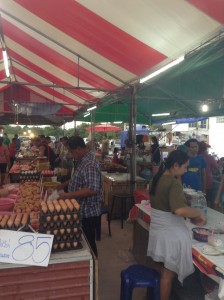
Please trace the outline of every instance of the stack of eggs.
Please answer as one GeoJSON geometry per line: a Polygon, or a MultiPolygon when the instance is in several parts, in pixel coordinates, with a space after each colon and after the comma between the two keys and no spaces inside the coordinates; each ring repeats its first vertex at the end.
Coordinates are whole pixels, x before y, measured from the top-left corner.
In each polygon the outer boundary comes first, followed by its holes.
{"type": "Polygon", "coordinates": [[[29,217],[28,213],[12,213],[10,214],[0,213],[0,229],[16,230],[16,231],[21,227],[25,227],[28,225],[29,221],[29,217]]]}
{"type": "Polygon", "coordinates": [[[36,170],[29,170],[27,171],[21,171],[20,175],[19,176],[19,181],[22,182],[28,182],[39,181],[40,177],[40,173],[36,170]]]}
{"type": "Polygon", "coordinates": [[[57,175],[56,171],[52,170],[42,170],[41,173],[41,175],[45,177],[49,177],[56,176],[57,175]]]}
{"type": "Polygon", "coordinates": [[[80,249],[82,247],[80,241],[81,236],[81,232],[79,216],[79,212],[80,206],[75,199],[68,199],[64,200],[42,201],[40,207],[40,232],[54,235],[52,251],[59,251],[80,249]]]}

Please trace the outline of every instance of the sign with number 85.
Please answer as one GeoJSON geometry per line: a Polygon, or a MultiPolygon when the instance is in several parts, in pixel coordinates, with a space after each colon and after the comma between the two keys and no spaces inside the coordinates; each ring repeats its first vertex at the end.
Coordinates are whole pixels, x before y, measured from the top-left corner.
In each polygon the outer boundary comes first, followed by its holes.
{"type": "Polygon", "coordinates": [[[8,263],[21,264],[33,265],[40,266],[48,266],[54,236],[52,235],[34,233],[17,231],[0,230],[0,262],[8,263]]]}

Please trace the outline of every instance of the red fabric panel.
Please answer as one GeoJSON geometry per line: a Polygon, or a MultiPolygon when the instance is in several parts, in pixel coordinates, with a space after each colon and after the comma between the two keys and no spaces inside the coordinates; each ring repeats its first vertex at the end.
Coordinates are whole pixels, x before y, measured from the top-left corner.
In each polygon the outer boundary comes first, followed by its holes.
{"type": "MultiPolygon", "coordinates": [[[[49,98],[48,96],[48,100],[51,101],[55,102],[53,98],[53,97],[57,97],[57,98],[66,102],[69,104],[73,104],[77,106],[79,106],[81,105],[77,102],[64,95],[60,93],[56,90],[54,90],[51,88],[42,86],[38,86],[38,90],[39,89],[51,95],[52,95],[52,98],[49,98]]],[[[14,68],[15,72],[15,74],[22,78],[25,82],[37,83],[41,83],[35,79],[21,71],[16,68],[14,68]]],[[[44,96],[40,94],[42,98],[43,97],[44,99],[44,96]]],[[[28,87],[29,86],[25,87],[28,88],[28,87]]]]}
{"type": "Polygon", "coordinates": [[[166,56],[151,48],[107,21],[73,0],[66,0],[66,4],[62,4],[62,0],[49,0],[44,2],[44,10],[39,0],[16,0],[16,2],[42,19],[91,49],[105,57],[109,60],[129,71],[137,75],[139,75],[148,69],[166,59],[166,56]],[[66,18],[61,17],[66,15],[66,18]]]}
{"type": "Polygon", "coordinates": [[[30,91],[29,91],[25,89],[20,86],[15,86],[15,85],[4,91],[4,101],[10,101],[16,98],[17,101],[24,102],[30,102],[30,91]]]}
{"type": "Polygon", "coordinates": [[[135,203],[137,204],[141,203],[142,200],[149,200],[149,190],[147,189],[138,189],[134,191],[135,203]]]}
{"type": "Polygon", "coordinates": [[[224,1],[222,0],[186,0],[196,7],[214,19],[223,24],[224,24],[224,1]]]}
{"type": "Polygon", "coordinates": [[[215,265],[206,258],[199,253],[196,249],[192,248],[193,262],[194,260],[194,262],[200,270],[202,272],[206,274],[217,275],[217,273],[214,269],[215,265]]]}
{"type": "MultiPolygon", "coordinates": [[[[37,55],[41,57],[48,62],[69,74],[73,77],[76,78],[78,67],[75,61],[75,56],[73,62],[57,52],[50,48],[40,42],[13,25],[6,20],[3,19],[4,33],[8,37],[37,55]]],[[[94,87],[98,88],[111,89],[115,88],[115,86],[106,80],[96,75],[91,72],[80,66],[79,71],[79,79],[89,84],[94,87]]],[[[11,49],[8,49],[9,55],[14,58],[19,60],[21,62],[25,61],[26,66],[32,69],[43,76],[48,78],[51,77],[55,79],[51,81],[57,83],[58,79],[43,70],[34,64],[23,58],[11,49]]],[[[81,92],[85,95],[87,93],[81,92]]],[[[88,95],[84,97],[88,98],[88,95]]],[[[65,84],[68,85],[68,83],[65,84]]]]}

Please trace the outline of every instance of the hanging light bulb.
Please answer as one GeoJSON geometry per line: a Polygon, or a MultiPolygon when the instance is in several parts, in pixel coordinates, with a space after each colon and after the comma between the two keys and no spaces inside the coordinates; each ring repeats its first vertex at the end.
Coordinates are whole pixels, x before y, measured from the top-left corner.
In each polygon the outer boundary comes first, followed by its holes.
{"type": "Polygon", "coordinates": [[[208,110],[208,105],[207,104],[203,104],[201,108],[203,112],[207,112],[208,110]]]}

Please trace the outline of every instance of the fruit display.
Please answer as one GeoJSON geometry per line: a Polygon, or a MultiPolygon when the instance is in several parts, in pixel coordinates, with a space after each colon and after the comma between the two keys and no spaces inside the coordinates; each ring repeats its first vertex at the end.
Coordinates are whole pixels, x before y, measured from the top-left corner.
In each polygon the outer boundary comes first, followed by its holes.
{"type": "Polygon", "coordinates": [[[81,232],[79,216],[79,212],[80,206],[75,199],[69,199],[63,200],[59,200],[47,201],[42,201],[40,204],[40,227],[39,231],[42,233],[50,234],[54,235],[54,238],[52,247],[52,251],[58,251],[73,250],[82,248],[80,241],[81,236],[81,232]]]}

